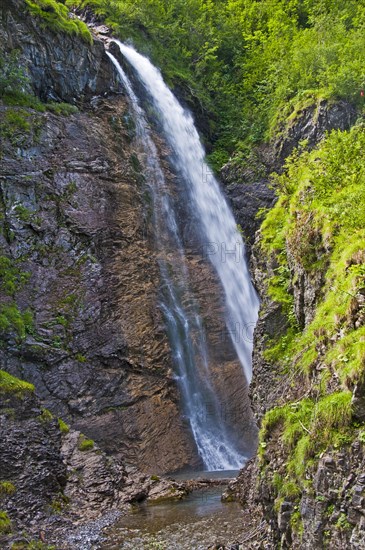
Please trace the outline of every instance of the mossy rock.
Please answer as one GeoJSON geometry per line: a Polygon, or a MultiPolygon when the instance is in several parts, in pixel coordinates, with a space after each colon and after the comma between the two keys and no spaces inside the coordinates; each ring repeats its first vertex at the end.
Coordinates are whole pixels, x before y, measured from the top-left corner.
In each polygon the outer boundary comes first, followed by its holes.
{"type": "Polygon", "coordinates": [[[14,484],[8,481],[0,481],[0,499],[3,497],[10,496],[14,494],[16,490],[16,488],[14,484]]]}
{"type": "Polygon", "coordinates": [[[0,394],[7,394],[14,395],[18,397],[24,397],[30,394],[33,394],[35,389],[33,384],[24,381],[17,378],[2,370],[0,370],[0,394]]]}
{"type": "Polygon", "coordinates": [[[64,422],[61,418],[58,418],[58,422],[59,428],[62,434],[67,435],[65,434],[69,433],[70,429],[69,425],[64,422]]]}
{"type": "Polygon", "coordinates": [[[11,531],[11,522],[8,515],[5,511],[0,511],[0,535],[9,534],[11,531]]]}
{"type": "Polygon", "coordinates": [[[82,434],[81,434],[78,441],[78,449],[83,452],[88,451],[93,449],[95,444],[93,440],[87,438],[82,434]]]}

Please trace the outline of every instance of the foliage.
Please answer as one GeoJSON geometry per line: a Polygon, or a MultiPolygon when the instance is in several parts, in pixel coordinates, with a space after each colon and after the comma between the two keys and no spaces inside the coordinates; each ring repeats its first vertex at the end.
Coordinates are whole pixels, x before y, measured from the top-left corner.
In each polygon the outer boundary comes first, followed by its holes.
{"type": "Polygon", "coordinates": [[[54,417],[53,416],[51,412],[47,409],[46,408],[42,408],[41,413],[38,417],[38,420],[41,422],[46,424],[52,421],[54,417]]]}
{"type": "MultiPolygon", "coordinates": [[[[310,393],[294,402],[268,411],[263,420],[260,435],[260,457],[262,468],[267,464],[267,452],[272,453],[271,439],[282,449],[284,468],[279,472],[272,475],[271,483],[279,506],[281,501],[288,498],[295,501],[308,486],[312,469],[321,454],[329,448],[337,449],[363,438],[363,431],[353,421],[351,408],[352,390],[356,383],[365,379],[365,333],[363,303],[365,288],[365,200],[363,192],[365,173],[365,159],[363,153],[365,142],[365,126],[360,122],[348,132],[335,131],[328,135],[316,150],[295,152],[287,162],[284,173],[274,178],[278,196],[277,204],[266,216],[261,229],[263,254],[274,259],[274,275],[269,282],[269,292],[274,299],[281,303],[289,318],[294,316],[293,302],[285,295],[292,292],[294,265],[295,271],[302,270],[308,278],[321,274],[324,282],[313,320],[301,331],[291,323],[287,335],[276,342],[266,354],[267,359],[281,363],[284,368],[310,380],[310,393]]],[[[344,516],[336,527],[342,529],[349,528],[344,516]]],[[[292,528],[301,530],[299,516],[294,518],[292,528]]]]}
{"type": "Polygon", "coordinates": [[[223,164],[232,152],[246,147],[269,136],[278,123],[278,112],[287,117],[298,111],[298,105],[314,104],[317,98],[345,98],[361,104],[360,90],[365,84],[365,51],[363,45],[365,18],[365,1],[334,2],[309,0],[185,0],[78,0],[67,0],[67,5],[90,6],[124,40],[130,40],[161,68],[167,81],[196,106],[202,105],[212,113],[210,137],[215,143],[211,160],[214,167],[223,164]]]}
{"type": "Polygon", "coordinates": [[[338,520],[336,524],[336,527],[341,530],[347,530],[352,529],[353,526],[350,524],[345,513],[341,513],[338,520]]]}
{"type": "Polygon", "coordinates": [[[0,124],[0,137],[9,139],[15,145],[24,140],[24,136],[30,133],[31,125],[28,120],[30,115],[26,110],[17,108],[18,109],[8,109],[5,113],[3,119],[0,124]]]}
{"type": "Polygon", "coordinates": [[[64,32],[70,34],[78,34],[85,40],[90,43],[92,42],[92,36],[86,24],[70,14],[68,8],[62,3],[55,0],[26,0],[26,3],[31,14],[40,18],[44,25],[52,29],[57,32],[64,32]]]}
{"type": "Polygon", "coordinates": [[[23,312],[20,310],[15,302],[0,305],[0,333],[7,333],[15,331],[20,339],[24,339],[27,333],[31,332],[33,329],[33,317],[32,312],[28,309],[23,312]]]}
{"type": "Polygon", "coordinates": [[[22,91],[28,86],[28,80],[24,71],[19,62],[19,50],[14,50],[5,57],[0,55],[0,98],[2,98],[15,89],[22,91]]]}
{"type": "Polygon", "coordinates": [[[304,152],[300,157],[296,154],[287,161],[286,172],[276,179],[279,197],[277,204],[268,214],[262,226],[262,247],[265,254],[274,254],[278,261],[277,275],[270,280],[269,289],[272,296],[286,306],[292,304],[289,297],[290,273],[287,257],[288,247],[296,263],[304,269],[308,274],[322,272],[326,281],[322,299],[318,306],[312,323],[298,336],[291,334],[281,347],[277,344],[270,356],[276,360],[280,359],[289,365],[294,357],[297,365],[306,373],[310,373],[312,366],[318,358],[318,349],[326,350],[325,362],[333,367],[344,384],[350,386],[364,375],[365,345],[365,330],[363,326],[354,324],[354,316],[361,315],[360,295],[365,287],[364,279],[365,269],[365,197],[363,191],[363,183],[365,176],[365,160],[362,152],[365,145],[365,127],[361,123],[347,132],[333,131],[316,151],[304,152]]]}
{"type": "MultiPolygon", "coordinates": [[[[30,80],[22,63],[19,50],[15,49],[5,55],[0,52],[0,98],[5,105],[17,107],[31,108],[39,112],[44,112],[47,110],[57,115],[66,116],[78,112],[78,108],[73,104],[52,102],[43,103],[32,92],[30,86],[30,80]]],[[[0,127],[0,131],[1,135],[14,141],[14,131],[22,134],[30,132],[31,124],[29,119],[30,113],[23,109],[8,109],[5,113],[4,119],[0,127]]]]}
{"type": "Polygon", "coordinates": [[[50,102],[44,105],[46,106],[47,110],[52,112],[57,115],[65,116],[69,116],[70,115],[78,112],[78,108],[74,105],[66,103],[62,103],[50,102]]]}
{"type": "Polygon", "coordinates": [[[300,494],[306,483],[306,475],[314,460],[319,454],[330,446],[337,448],[352,442],[353,438],[351,424],[352,420],[351,403],[352,394],[348,391],[343,391],[324,396],[316,401],[310,398],[305,398],[294,403],[290,403],[280,407],[276,407],[268,411],[264,417],[260,434],[260,459],[262,465],[266,463],[266,449],[272,433],[275,433],[275,442],[277,446],[279,440],[284,447],[286,457],[284,478],[275,471],[272,478],[271,482],[279,503],[282,498],[295,500],[300,494]]]}
{"type": "Polygon", "coordinates": [[[0,256],[0,283],[2,291],[7,295],[11,296],[18,290],[22,288],[29,280],[30,274],[19,269],[14,261],[9,258],[5,256],[0,256]]]}

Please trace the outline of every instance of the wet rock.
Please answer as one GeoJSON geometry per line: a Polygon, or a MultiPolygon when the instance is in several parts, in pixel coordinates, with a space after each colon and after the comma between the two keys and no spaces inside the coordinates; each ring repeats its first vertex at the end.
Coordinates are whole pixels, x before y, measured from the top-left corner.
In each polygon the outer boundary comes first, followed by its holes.
{"type": "Polygon", "coordinates": [[[255,233],[259,228],[261,223],[260,219],[257,215],[261,209],[268,209],[272,207],[276,200],[275,192],[271,185],[268,177],[273,168],[273,159],[270,148],[262,147],[257,149],[246,161],[240,162],[234,159],[228,163],[222,168],[220,176],[236,220],[242,229],[245,240],[248,247],[248,254],[255,239],[255,233]]]}

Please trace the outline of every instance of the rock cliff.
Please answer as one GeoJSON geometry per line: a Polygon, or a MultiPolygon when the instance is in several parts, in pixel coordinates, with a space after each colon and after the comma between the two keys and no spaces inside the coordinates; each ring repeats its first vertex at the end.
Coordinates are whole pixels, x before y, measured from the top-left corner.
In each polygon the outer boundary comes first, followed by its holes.
{"type": "MultiPolygon", "coordinates": [[[[297,468],[306,470],[306,489],[299,488],[299,484],[284,488],[279,484],[286,483],[287,452],[280,437],[279,427],[273,422],[262,437],[259,457],[249,462],[236,481],[231,483],[225,499],[238,498],[250,512],[249,523],[252,528],[245,542],[248,548],[362,548],[364,544],[364,517],[361,506],[364,493],[363,486],[364,448],[356,435],[350,446],[336,444],[318,456],[313,466],[307,465],[305,457],[297,456],[297,468]],[[286,490],[286,498],[280,497],[286,490]]],[[[262,236],[259,230],[255,236],[251,257],[251,271],[262,301],[260,317],[255,333],[254,360],[254,377],[251,389],[252,401],[259,423],[267,411],[278,405],[300,402],[304,398],[313,395],[313,383],[296,371],[291,375],[275,361],[268,359],[265,350],[285,335],[290,323],[282,304],[270,296],[268,285],[277,272],[278,260],[275,254],[265,254],[262,247],[262,236]]],[[[351,105],[342,103],[331,105],[324,103],[303,110],[275,143],[264,152],[266,161],[255,165],[260,168],[248,174],[246,168],[239,179],[236,166],[224,168],[224,176],[238,220],[252,219],[263,203],[269,206],[273,201],[273,190],[266,187],[269,181],[268,174],[273,171],[281,171],[286,156],[305,139],[305,147],[314,148],[331,129],[347,130],[356,120],[356,111],[351,105]],[[260,192],[254,208],[252,198],[256,180],[260,192]],[[241,190],[238,203],[236,199],[237,186],[241,190]],[[243,206],[248,194],[247,207],[243,206]]],[[[286,250],[295,318],[299,330],[305,328],[312,321],[323,292],[325,264],[319,269],[309,271],[303,267],[294,242],[287,238],[286,250]]],[[[319,257],[325,253],[318,245],[315,249],[319,257]]],[[[359,404],[362,390],[358,388],[359,404]]]]}
{"type": "Polygon", "coordinates": [[[100,95],[111,95],[115,85],[112,68],[101,43],[96,40],[91,48],[79,38],[59,35],[38,26],[21,8],[21,4],[6,3],[2,8],[2,34],[6,48],[18,47],[21,52],[20,59],[29,67],[30,83],[40,97],[75,101],[79,107],[79,112],[65,116],[30,109],[2,107],[3,133],[3,157],[1,173],[2,220],[3,228],[1,239],[2,254],[15,262],[20,273],[26,273],[27,283],[4,299],[4,303],[16,303],[22,311],[29,310],[32,315],[32,328],[20,339],[12,325],[3,333],[4,345],[1,351],[2,366],[9,372],[34,383],[45,406],[100,443],[105,450],[150,471],[168,471],[194,463],[195,448],[186,427],[179,418],[178,395],[172,378],[170,351],[157,301],[159,277],[152,244],[147,198],[142,183],[142,175],[131,146],[132,130],[125,98],[115,94],[108,100],[101,99],[100,95]],[[12,127],[12,116],[24,121],[27,132],[12,127]]]}

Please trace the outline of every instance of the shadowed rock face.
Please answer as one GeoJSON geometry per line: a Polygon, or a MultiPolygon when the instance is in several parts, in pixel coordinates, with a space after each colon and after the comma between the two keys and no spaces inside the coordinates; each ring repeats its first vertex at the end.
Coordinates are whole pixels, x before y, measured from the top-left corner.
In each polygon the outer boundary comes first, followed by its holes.
{"type": "Polygon", "coordinates": [[[61,434],[56,420],[44,421],[41,416],[41,410],[38,400],[31,394],[20,397],[14,396],[6,396],[0,394],[0,451],[1,479],[13,483],[14,487],[14,494],[2,498],[2,509],[5,505],[11,519],[15,514],[20,522],[25,522],[40,512],[40,508],[50,502],[56,493],[61,492],[66,483],[66,466],[63,462],[60,454],[61,444],[61,434]]]}
{"type": "MultiPolygon", "coordinates": [[[[20,49],[20,58],[28,68],[32,86],[40,97],[85,103],[89,111],[66,117],[27,111],[25,115],[30,127],[29,131],[4,140],[1,179],[2,233],[0,237],[1,254],[10,257],[31,279],[14,296],[20,310],[31,309],[35,325],[25,339],[20,339],[14,330],[7,330],[0,354],[2,367],[36,385],[38,395],[46,406],[100,443],[105,450],[149,471],[164,472],[199,463],[187,424],[181,419],[178,394],[171,375],[170,351],[157,301],[159,277],[152,247],[149,205],[143,186],[143,177],[136,165],[130,142],[133,130],[125,100],[118,97],[106,103],[93,99],[93,110],[88,102],[93,94],[109,94],[116,78],[101,42],[95,41],[91,47],[76,36],[58,35],[41,27],[26,13],[23,1],[8,0],[1,7],[0,33],[4,50],[20,49]]],[[[14,297],[2,296],[3,303],[10,303],[14,297]]],[[[0,117],[5,120],[7,110],[3,106],[0,117]]]]}
{"type": "Polygon", "coordinates": [[[29,119],[38,129],[37,137],[30,135],[16,148],[6,143],[1,175],[1,187],[4,230],[0,242],[2,251],[18,262],[21,270],[30,273],[30,281],[15,297],[22,309],[31,308],[34,318],[34,330],[21,343],[12,332],[5,335],[5,345],[1,351],[1,359],[5,369],[34,383],[45,405],[96,440],[109,452],[123,457],[149,471],[168,471],[194,463],[195,450],[187,429],[180,418],[177,392],[171,376],[170,352],[157,302],[159,277],[150,238],[150,227],[140,174],[136,172],[123,120],[128,115],[125,100],[117,99],[100,105],[92,112],[73,115],[67,118],[46,114],[30,114],[29,119]],[[26,208],[28,215],[19,217],[18,204],[26,208]]]}
{"type": "Polygon", "coordinates": [[[115,74],[104,51],[104,47],[101,41],[96,39],[92,45],[75,35],[53,32],[45,27],[40,20],[30,16],[24,0],[3,0],[0,9],[0,50],[10,51],[17,48],[21,53],[20,58],[30,77],[33,90],[43,100],[60,100],[73,103],[87,101],[93,96],[106,93],[116,82],[115,74]]]}

